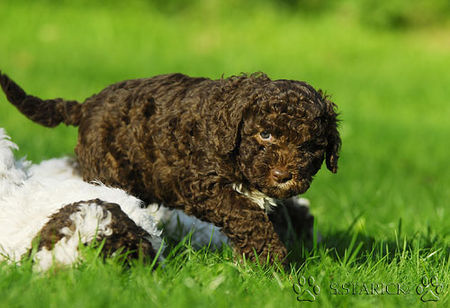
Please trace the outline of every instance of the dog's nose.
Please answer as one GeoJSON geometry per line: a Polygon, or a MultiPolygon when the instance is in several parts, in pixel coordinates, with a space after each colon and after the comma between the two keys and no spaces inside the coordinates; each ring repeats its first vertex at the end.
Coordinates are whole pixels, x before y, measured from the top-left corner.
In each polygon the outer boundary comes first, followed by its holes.
{"type": "Polygon", "coordinates": [[[292,179],[292,174],[285,170],[276,168],[271,170],[271,174],[274,180],[278,183],[284,183],[292,179]]]}

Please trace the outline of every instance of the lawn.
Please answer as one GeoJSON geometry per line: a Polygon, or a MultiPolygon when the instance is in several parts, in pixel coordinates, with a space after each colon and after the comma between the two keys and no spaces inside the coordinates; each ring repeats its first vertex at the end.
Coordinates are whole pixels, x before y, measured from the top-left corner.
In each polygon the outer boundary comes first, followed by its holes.
{"type": "MultiPolygon", "coordinates": [[[[207,250],[193,251],[188,243],[179,245],[167,259],[167,264],[152,271],[149,267],[138,263],[126,268],[117,258],[102,262],[92,250],[85,251],[86,261],[75,268],[54,270],[42,275],[31,272],[30,263],[19,267],[0,263],[0,306],[85,307],[211,306],[274,307],[311,305],[330,306],[423,306],[422,298],[437,306],[449,306],[450,262],[450,170],[449,166],[450,130],[450,25],[442,23],[431,26],[390,31],[361,24],[350,10],[309,14],[270,5],[267,1],[255,7],[234,1],[225,5],[218,1],[199,1],[191,7],[165,9],[138,1],[101,5],[99,1],[88,2],[20,1],[0,1],[0,69],[10,75],[30,93],[43,98],[61,97],[82,100],[115,81],[172,72],[213,78],[246,72],[263,71],[273,78],[305,80],[328,93],[339,108],[343,143],[338,175],[321,170],[305,196],[310,199],[322,240],[318,245],[296,246],[290,269],[234,262],[229,248],[215,253],[207,250]],[[297,296],[314,302],[299,302],[297,296]],[[299,295],[305,288],[311,292],[299,295]]],[[[0,95],[0,127],[4,127],[20,147],[16,157],[26,156],[35,162],[54,157],[73,154],[77,132],[72,127],[43,128],[26,119],[0,95]]]]}

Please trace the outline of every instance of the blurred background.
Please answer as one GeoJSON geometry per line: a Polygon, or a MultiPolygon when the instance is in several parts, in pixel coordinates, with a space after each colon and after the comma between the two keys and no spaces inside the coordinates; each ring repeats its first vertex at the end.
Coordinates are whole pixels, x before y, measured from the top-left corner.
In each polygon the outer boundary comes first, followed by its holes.
{"type": "MultiPolygon", "coordinates": [[[[401,226],[406,233],[424,232],[428,227],[445,236],[449,235],[450,170],[449,166],[450,123],[450,1],[446,0],[250,0],[246,1],[192,0],[129,0],[125,1],[63,0],[0,0],[0,69],[12,77],[30,93],[43,98],[62,97],[81,101],[112,83],[126,79],[176,72],[213,78],[248,72],[263,71],[273,78],[304,80],[330,94],[340,113],[343,144],[339,172],[335,176],[322,169],[306,196],[310,199],[322,233],[329,234],[350,227],[376,238],[390,237],[401,226]]],[[[77,132],[75,128],[59,127],[55,129],[44,128],[30,122],[6,101],[4,95],[0,93],[0,127],[4,127],[20,147],[19,156],[26,155],[35,162],[62,155],[73,155],[77,132]]]]}

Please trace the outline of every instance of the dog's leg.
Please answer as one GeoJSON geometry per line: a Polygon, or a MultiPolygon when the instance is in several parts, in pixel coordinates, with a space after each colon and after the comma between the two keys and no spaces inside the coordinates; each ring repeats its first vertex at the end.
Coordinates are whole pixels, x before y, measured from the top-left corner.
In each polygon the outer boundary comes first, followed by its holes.
{"type": "Polygon", "coordinates": [[[79,244],[89,245],[95,242],[99,244],[103,243],[102,251],[105,257],[117,251],[127,253],[127,258],[145,257],[152,261],[157,253],[150,240],[150,235],[143,229],[135,224],[121,209],[119,205],[95,199],[96,200],[82,201],[67,205],[51,216],[49,220],[41,230],[36,240],[39,240],[34,260],[39,270],[47,270],[54,262],[58,264],[67,265],[75,262],[80,258],[78,248],[79,244]]]}
{"type": "MultiPolygon", "coordinates": [[[[252,260],[259,259],[262,263],[268,258],[271,263],[276,260],[284,261],[287,253],[286,249],[274,229],[273,225],[265,211],[247,197],[238,193],[230,187],[224,187],[219,190],[202,204],[196,204],[195,207],[190,208],[191,212],[200,219],[208,221],[223,229],[220,230],[231,240],[231,244],[238,253],[252,260]]],[[[188,206],[185,210],[189,212],[188,206]]]]}
{"type": "Polygon", "coordinates": [[[306,240],[313,240],[313,234],[314,216],[310,213],[309,202],[307,199],[297,197],[293,197],[279,202],[279,205],[273,209],[273,211],[269,213],[269,217],[274,225],[275,230],[285,244],[303,239],[306,240]]]}

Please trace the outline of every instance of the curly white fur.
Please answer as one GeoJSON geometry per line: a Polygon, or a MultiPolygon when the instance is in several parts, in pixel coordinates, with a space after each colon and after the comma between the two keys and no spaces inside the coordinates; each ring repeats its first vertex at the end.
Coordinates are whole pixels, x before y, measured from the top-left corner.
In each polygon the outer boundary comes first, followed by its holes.
{"type": "MultiPolygon", "coordinates": [[[[139,226],[148,232],[153,247],[158,250],[161,244],[160,231],[157,227],[152,215],[152,208],[143,208],[140,200],[119,189],[107,187],[97,182],[97,185],[83,182],[81,178],[74,174],[69,158],[52,159],[37,165],[32,165],[24,160],[15,161],[13,151],[17,147],[6,134],[4,130],[0,128],[0,260],[18,261],[31,247],[32,239],[36,237],[51,215],[55,213],[64,206],[76,202],[98,198],[106,202],[117,203],[126,214],[139,226]]],[[[71,237],[76,245],[60,243],[52,253],[51,257],[39,257],[35,260],[47,260],[40,267],[46,270],[51,264],[51,260],[64,264],[72,264],[78,255],[76,251],[79,240],[92,240],[92,232],[98,232],[103,221],[98,217],[104,217],[96,214],[96,208],[86,209],[82,220],[78,219],[76,237],[71,237]]]]}
{"type": "Polygon", "coordinates": [[[195,248],[200,248],[204,246],[208,246],[213,250],[222,247],[222,245],[231,243],[228,238],[223,232],[222,233],[220,228],[208,222],[202,221],[195,217],[187,214],[180,210],[172,210],[162,205],[152,204],[149,208],[155,220],[158,221],[163,230],[163,235],[179,241],[185,237],[190,235],[190,244],[195,248]]]}

